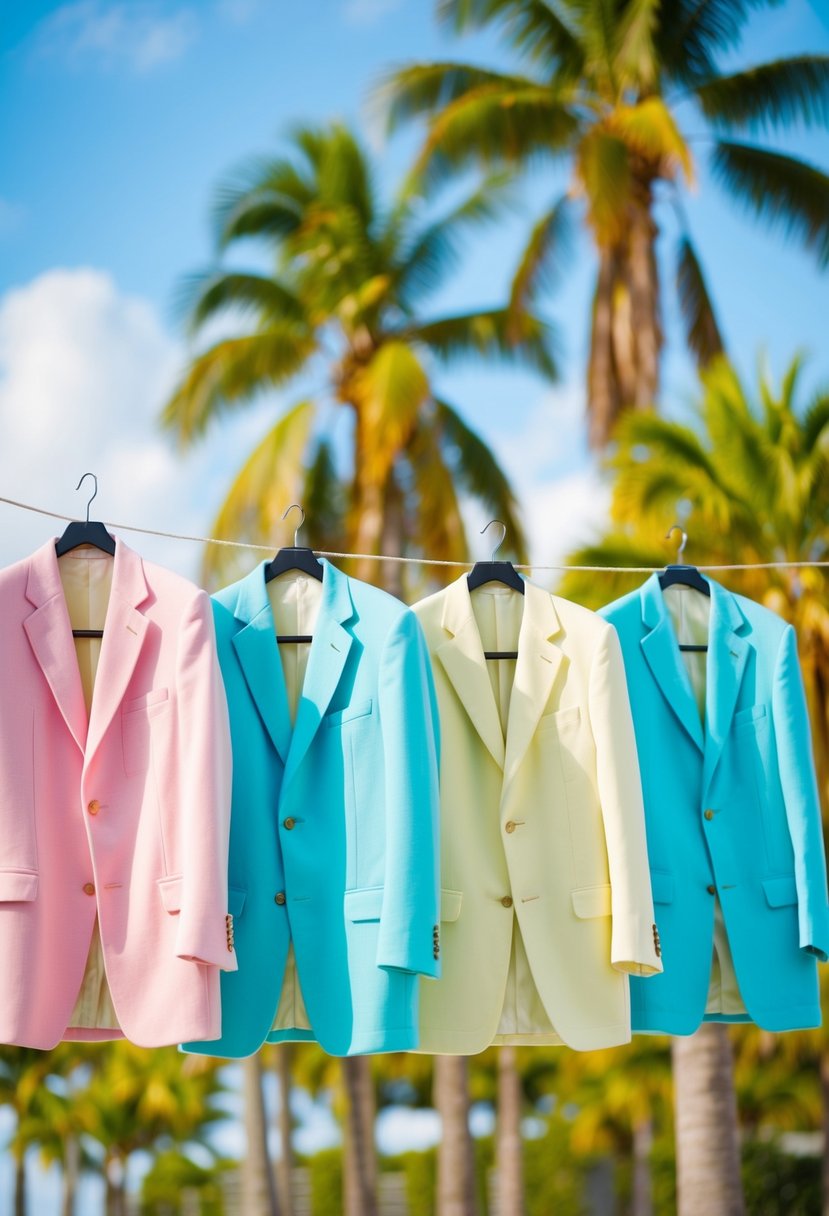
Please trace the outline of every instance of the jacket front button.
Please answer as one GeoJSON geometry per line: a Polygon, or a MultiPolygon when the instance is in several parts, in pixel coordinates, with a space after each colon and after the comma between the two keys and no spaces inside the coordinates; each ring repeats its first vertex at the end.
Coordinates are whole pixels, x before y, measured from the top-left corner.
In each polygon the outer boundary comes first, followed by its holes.
{"type": "Polygon", "coordinates": [[[276,904],[280,906],[286,904],[286,897],[284,892],[280,891],[275,895],[274,899],[276,904]]]}
{"type": "Polygon", "coordinates": [[[709,884],[706,888],[708,894],[712,895],[716,895],[716,888],[714,884],[709,884]]]}
{"type": "Polygon", "coordinates": [[[283,825],[286,830],[292,830],[294,827],[296,822],[294,818],[289,816],[283,821],[283,825]]]}
{"type": "Polygon", "coordinates": [[[82,888],[85,894],[91,896],[95,894],[95,888],[93,883],[87,882],[82,888]]]}
{"type": "Polygon", "coordinates": [[[90,815],[97,815],[100,809],[100,802],[96,799],[92,799],[88,804],[87,810],[90,815]]]}
{"type": "Polygon", "coordinates": [[[511,896],[505,895],[500,902],[506,908],[510,908],[513,904],[513,900],[511,896]]]}
{"type": "Polygon", "coordinates": [[[710,809],[706,809],[704,812],[704,818],[709,821],[713,819],[714,815],[714,811],[710,809]]]}
{"type": "Polygon", "coordinates": [[[515,829],[516,825],[514,821],[508,820],[505,825],[505,831],[510,835],[515,829]]]}

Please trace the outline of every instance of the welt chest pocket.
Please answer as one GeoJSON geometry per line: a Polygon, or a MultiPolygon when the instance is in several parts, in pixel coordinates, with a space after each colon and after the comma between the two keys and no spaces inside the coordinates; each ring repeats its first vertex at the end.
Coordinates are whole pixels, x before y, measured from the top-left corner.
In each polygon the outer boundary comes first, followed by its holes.
{"type": "Polygon", "coordinates": [[[122,703],[121,712],[122,747],[125,772],[127,776],[135,776],[148,771],[152,763],[154,733],[166,728],[170,719],[171,702],[168,688],[157,688],[139,697],[128,699],[122,703]]]}

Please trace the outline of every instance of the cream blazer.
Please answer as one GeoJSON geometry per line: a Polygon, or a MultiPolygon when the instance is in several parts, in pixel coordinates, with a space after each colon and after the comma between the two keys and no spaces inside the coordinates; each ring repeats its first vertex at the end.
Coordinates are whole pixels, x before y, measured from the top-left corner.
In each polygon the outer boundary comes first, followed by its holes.
{"type": "Polygon", "coordinates": [[[415,606],[431,654],[439,707],[441,735],[441,978],[421,987],[421,1052],[472,1054],[493,1043],[564,1043],[581,1051],[625,1043],[631,1036],[628,974],[647,976],[662,971],[658,931],[654,921],[638,760],[621,652],[616,631],[597,615],[525,581],[524,595],[492,582],[470,593],[465,576],[415,606]],[[484,650],[517,650],[517,661],[484,658],[484,650]]]}

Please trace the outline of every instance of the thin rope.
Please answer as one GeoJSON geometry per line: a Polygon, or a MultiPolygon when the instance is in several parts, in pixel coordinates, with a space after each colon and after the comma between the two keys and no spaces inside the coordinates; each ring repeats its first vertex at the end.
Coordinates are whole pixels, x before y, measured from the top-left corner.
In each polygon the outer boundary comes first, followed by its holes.
{"type": "MultiPolygon", "coordinates": [[[[272,553],[275,547],[255,543],[175,533],[103,520],[108,528],[170,539],[272,553]]],[[[406,564],[464,568],[472,567],[475,562],[390,555],[313,550],[316,556],[339,559],[372,560],[406,564]]],[[[531,563],[514,565],[517,570],[590,572],[595,573],[653,573],[665,570],[662,566],[541,565],[531,563]]],[[[718,571],[764,569],[778,569],[829,568],[829,561],[777,561],[773,562],[719,564],[700,566],[700,570],[718,571]]],[[[80,519],[0,496],[0,503],[65,522],[85,522],[80,519]]]]}

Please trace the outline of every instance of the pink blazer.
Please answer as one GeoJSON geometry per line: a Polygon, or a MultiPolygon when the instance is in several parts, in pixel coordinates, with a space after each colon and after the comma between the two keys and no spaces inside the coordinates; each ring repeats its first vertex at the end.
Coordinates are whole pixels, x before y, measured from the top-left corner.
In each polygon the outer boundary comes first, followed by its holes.
{"type": "Polygon", "coordinates": [[[148,1047],[220,1035],[219,970],[236,970],[231,920],[226,917],[231,758],[227,709],[216,657],[211,608],[207,595],[179,576],[146,562],[118,539],[89,721],[53,538],[32,555],[0,573],[0,1042],[50,1049],[65,1036],[84,974],[97,914],[106,978],[120,1029],[71,1031],[68,1038],[126,1038],[148,1047]]]}

